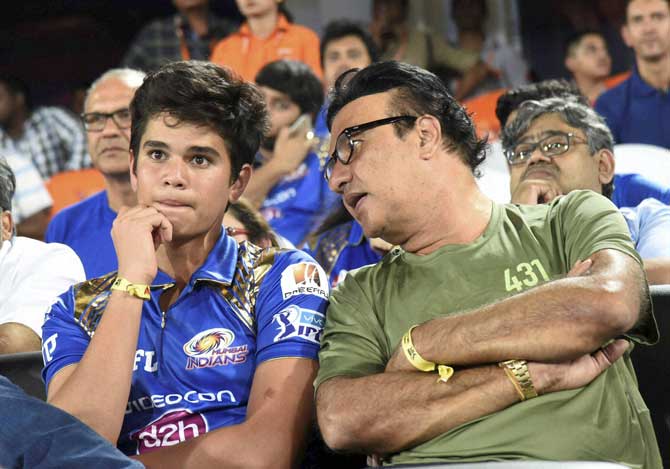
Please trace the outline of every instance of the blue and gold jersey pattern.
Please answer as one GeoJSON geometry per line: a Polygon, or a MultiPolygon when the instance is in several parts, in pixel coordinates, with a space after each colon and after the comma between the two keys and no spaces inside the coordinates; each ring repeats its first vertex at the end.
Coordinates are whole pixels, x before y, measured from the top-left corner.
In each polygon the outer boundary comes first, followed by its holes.
{"type": "MultiPolygon", "coordinates": [[[[151,299],[144,302],[130,393],[118,447],[127,454],[139,454],[173,445],[217,428],[244,422],[254,371],[260,363],[277,358],[294,357],[317,359],[329,291],[328,280],[322,268],[307,254],[292,250],[261,249],[246,242],[239,245],[231,238],[222,234],[203,265],[196,271],[175,302],[163,312],[159,304],[161,293],[176,283],[161,270],[151,286],[151,299]]],[[[61,368],[80,361],[104,314],[116,272],[74,286],[59,298],[47,314],[43,330],[44,379],[47,384],[61,368]]]]}

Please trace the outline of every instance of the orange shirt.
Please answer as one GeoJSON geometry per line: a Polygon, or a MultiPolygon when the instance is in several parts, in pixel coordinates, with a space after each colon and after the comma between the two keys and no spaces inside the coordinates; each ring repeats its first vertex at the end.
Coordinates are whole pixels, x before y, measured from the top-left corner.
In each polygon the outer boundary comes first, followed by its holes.
{"type": "Polygon", "coordinates": [[[229,67],[239,74],[242,78],[248,81],[254,81],[256,75],[263,66],[275,60],[286,59],[301,61],[309,65],[319,78],[323,77],[320,62],[319,39],[315,32],[306,27],[288,22],[286,18],[280,14],[276,28],[267,38],[263,39],[252,34],[246,21],[238,31],[223,39],[215,46],[210,60],[216,64],[229,67]]]}

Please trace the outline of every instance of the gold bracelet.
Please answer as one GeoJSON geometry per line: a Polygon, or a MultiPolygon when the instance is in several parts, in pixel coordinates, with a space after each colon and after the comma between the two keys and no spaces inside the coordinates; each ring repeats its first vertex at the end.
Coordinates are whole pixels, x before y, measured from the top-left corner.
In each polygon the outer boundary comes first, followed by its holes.
{"type": "Polygon", "coordinates": [[[403,336],[401,341],[403,352],[410,363],[417,369],[424,372],[431,372],[437,369],[439,377],[437,381],[446,383],[454,373],[453,368],[446,365],[437,365],[436,363],[425,360],[417,351],[412,341],[411,334],[412,330],[418,326],[414,324],[403,336]]]}
{"type": "Polygon", "coordinates": [[[505,372],[523,401],[532,398],[539,396],[533,385],[529,370],[525,360],[508,360],[499,363],[498,366],[504,369],[505,372]]]}
{"type": "Polygon", "coordinates": [[[143,284],[134,284],[130,282],[126,279],[122,277],[117,277],[111,287],[111,290],[116,290],[123,291],[131,295],[143,300],[147,300],[151,299],[150,292],[150,286],[143,284]]]}

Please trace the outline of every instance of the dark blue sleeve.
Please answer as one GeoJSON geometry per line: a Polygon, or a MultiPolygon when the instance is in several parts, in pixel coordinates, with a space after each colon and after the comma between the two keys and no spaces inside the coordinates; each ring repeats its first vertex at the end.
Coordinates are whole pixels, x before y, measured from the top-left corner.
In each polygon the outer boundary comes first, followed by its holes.
{"type": "Polygon", "coordinates": [[[65,238],[64,233],[65,223],[63,223],[63,218],[62,213],[55,215],[49,223],[45,235],[45,242],[49,243],[56,242],[65,244],[64,239],[65,238]]]}
{"type": "Polygon", "coordinates": [[[612,198],[613,203],[619,208],[626,207],[636,207],[644,200],[650,198],[656,199],[665,204],[670,204],[670,187],[666,187],[654,181],[648,179],[638,174],[618,174],[614,176],[614,190],[612,198]]]}
{"type": "Polygon", "coordinates": [[[80,361],[90,341],[88,334],[76,323],[74,316],[74,295],[72,286],[67,292],[61,295],[46,314],[42,332],[43,341],[42,353],[45,366],[42,372],[42,376],[48,389],[49,383],[53,376],[64,367],[80,361]]]}
{"type": "Polygon", "coordinates": [[[257,344],[257,362],[283,357],[299,357],[317,360],[322,330],[325,322],[325,312],[328,303],[329,285],[325,272],[310,256],[301,251],[278,251],[273,265],[262,282],[256,304],[256,315],[258,327],[257,344]]]}

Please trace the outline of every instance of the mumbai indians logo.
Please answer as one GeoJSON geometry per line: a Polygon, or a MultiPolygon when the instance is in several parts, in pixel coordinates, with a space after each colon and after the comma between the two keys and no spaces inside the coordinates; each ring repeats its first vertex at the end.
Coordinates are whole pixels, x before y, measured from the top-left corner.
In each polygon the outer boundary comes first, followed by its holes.
{"type": "Polygon", "coordinates": [[[215,328],[200,332],[196,335],[183,346],[184,352],[188,355],[186,369],[188,370],[245,363],[248,353],[248,345],[244,345],[232,347],[231,345],[235,339],[234,333],[230,330],[222,328],[215,328]]]}
{"type": "Polygon", "coordinates": [[[292,305],[273,316],[273,320],[279,327],[279,332],[274,338],[274,342],[297,337],[301,338],[314,343],[319,344],[325,321],[325,316],[319,312],[307,309],[303,309],[294,305],[292,305]]]}
{"type": "Polygon", "coordinates": [[[281,281],[281,286],[283,298],[285,300],[293,296],[301,294],[307,294],[319,296],[328,300],[329,289],[326,275],[322,268],[316,263],[304,263],[295,264],[288,267],[282,272],[281,281]]]}

